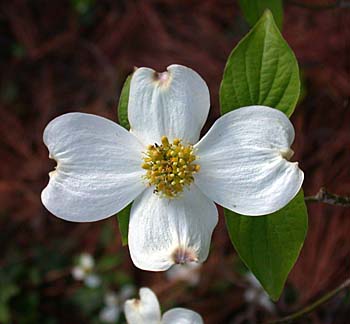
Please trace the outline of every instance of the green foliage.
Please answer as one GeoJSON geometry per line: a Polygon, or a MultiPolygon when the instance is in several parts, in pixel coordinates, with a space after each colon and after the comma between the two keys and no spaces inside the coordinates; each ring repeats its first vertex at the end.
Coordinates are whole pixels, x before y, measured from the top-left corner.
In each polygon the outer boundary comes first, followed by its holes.
{"type": "Polygon", "coordinates": [[[0,296],[0,323],[9,323],[11,318],[10,310],[10,306],[9,303],[12,297],[13,297],[19,292],[19,288],[13,283],[3,283],[2,281],[1,285],[0,296]]]}
{"type": "MultiPolygon", "coordinates": [[[[230,55],[226,65],[220,91],[221,112],[225,113],[244,106],[255,105],[266,105],[280,110],[288,116],[292,114],[299,97],[300,83],[298,65],[294,54],[285,41],[275,23],[270,11],[266,10],[262,17],[251,30],[234,49],[230,55]]],[[[286,207],[270,215],[256,217],[243,216],[225,209],[227,226],[231,240],[241,258],[257,278],[273,300],[277,300],[282,292],[286,279],[298,256],[304,241],[307,229],[307,213],[302,190],[286,207]]]]}
{"type": "Polygon", "coordinates": [[[97,1],[95,0],[70,0],[70,4],[73,10],[77,15],[79,24],[85,27],[87,27],[93,25],[96,20],[97,17],[96,12],[97,1]]]}
{"type": "Polygon", "coordinates": [[[239,43],[234,49],[230,55],[226,65],[220,91],[220,101],[222,113],[226,113],[235,109],[246,106],[257,104],[264,105],[282,110],[288,117],[292,114],[299,97],[300,83],[298,65],[293,52],[283,38],[275,23],[272,15],[270,11],[266,10],[264,14],[254,27],[239,43]]]}
{"type": "Polygon", "coordinates": [[[120,235],[121,233],[122,243],[124,246],[128,244],[128,229],[130,213],[131,208],[131,204],[129,204],[129,205],[119,212],[117,216],[118,220],[120,235]]]}
{"type": "Polygon", "coordinates": [[[128,106],[129,96],[130,84],[132,76],[132,75],[133,74],[129,75],[124,83],[123,87],[121,91],[118,106],[118,118],[119,124],[128,130],[130,129],[130,127],[128,119],[128,106]]]}
{"type": "Polygon", "coordinates": [[[82,288],[77,289],[72,297],[72,301],[76,306],[78,308],[86,315],[90,317],[94,315],[103,305],[105,291],[104,291],[103,287],[93,288],[89,288],[85,286],[80,287],[82,288]]]}
{"type": "Polygon", "coordinates": [[[304,197],[302,189],[296,197],[286,206],[282,209],[272,214],[266,216],[252,217],[240,215],[225,209],[225,216],[227,226],[231,240],[241,258],[257,278],[273,300],[277,300],[281,293],[287,277],[299,254],[306,236],[307,228],[307,210],[304,201],[304,197]]]}
{"type": "MultiPolygon", "coordinates": [[[[121,91],[119,100],[117,114],[118,112],[118,118],[119,124],[128,130],[130,129],[128,118],[128,105],[129,97],[130,85],[132,74],[130,74],[124,83],[123,87],[121,91]]],[[[118,213],[117,217],[119,226],[120,233],[122,238],[122,243],[124,246],[128,244],[128,231],[129,217],[131,208],[131,204],[118,213]]]]}
{"type": "Polygon", "coordinates": [[[277,25],[282,30],[283,18],[283,4],[282,0],[239,0],[239,4],[245,18],[250,26],[255,26],[254,25],[259,19],[266,9],[268,9],[272,12],[277,25]]]}
{"type": "MultiPolygon", "coordinates": [[[[43,314],[41,307],[47,307],[51,301],[49,297],[43,298],[45,283],[46,276],[50,271],[64,268],[70,263],[63,254],[51,252],[56,251],[63,245],[61,240],[59,247],[52,250],[45,245],[30,245],[32,256],[29,260],[20,246],[14,246],[6,252],[4,265],[0,269],[0,323],[25,323],[23,324],[41,323],[45,324],[49,323],[53,323],[54,318],[48,315],[47,313],[43,314]]],[[[55,300],[55,306],[60,307],[61,300],[55,300]]]]}
{"type": "Polygon", "coordinates": [[[118,255],[113,254],[111,255],[104,255],[99,258],[97,263],[96,266],[96,270],[101,272],[113,270],[118,267],[117,266],[121,264],[121,257],[118,255]]]}
{"type": "Polygon", "coordinates": [[[115,231],[112,225],[111,227],[109,222],[107,222],[103,224],[101,230],[99,237],[98,248],[104,249],[106,247],[110,246],[111,243],[112,245],[115,239],[115,231]]]}
{"type": "Polygon", "coordinates": [[[71,0],[71,5],[77,13],[83,15],[89,12],[95,4],[95,0],[71,0]]]}

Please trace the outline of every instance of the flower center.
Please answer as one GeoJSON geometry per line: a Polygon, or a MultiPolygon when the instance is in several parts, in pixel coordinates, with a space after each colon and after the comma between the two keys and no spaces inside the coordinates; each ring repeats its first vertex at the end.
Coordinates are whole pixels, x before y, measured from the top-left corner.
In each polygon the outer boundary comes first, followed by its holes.
{"type": "Polygon", "coordinates": [[[193,163],[196,159],[192,145],[186,146],[182,144],[180,139],[174,139],[172,143],[170,143],[167,137],[163,136],[161,140],[161,145],[156,144],[148,146],[143,159],[144,161],[141,167],[147,171],[144,177],[148,182],[149,184],[155,187],[154,193],[158,193],[161,197],[172,198],[176,197],[179,193],[183,192],[185,186],[190,185],[194,180],[193,175],[200,170],[200,165],[193,163]]]}

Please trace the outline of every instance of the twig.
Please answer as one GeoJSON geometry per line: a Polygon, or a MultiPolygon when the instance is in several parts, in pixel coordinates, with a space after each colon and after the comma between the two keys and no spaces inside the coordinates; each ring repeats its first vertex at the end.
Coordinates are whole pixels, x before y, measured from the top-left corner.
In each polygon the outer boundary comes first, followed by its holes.
{"type": "Polygon", "coordinates": [[[346,207],[350,207],[350,197],[348,196],[340,196],[335,194],[329,193],[323,186],[315,196],[309,196],[305,197],[305,201],[308,202],[320,202],[332,205],[346,207]]]}
{"type": "Polygon", "coordinates": [[[342,290],[350,286],[350,277],[343,282],[343,283],[333,290],[327,293],[313,303],[298,311],[290,315],[275,321],[269,322],[269,324],[284,323],[288,323],[294,321],[294,320],[303,316],[311,312],[321,305],[328,301],[342,290]]]}

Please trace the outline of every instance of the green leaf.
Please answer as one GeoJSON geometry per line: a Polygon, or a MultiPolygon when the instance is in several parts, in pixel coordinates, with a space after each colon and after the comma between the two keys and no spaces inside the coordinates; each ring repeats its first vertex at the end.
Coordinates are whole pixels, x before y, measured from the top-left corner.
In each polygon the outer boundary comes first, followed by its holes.
{"type": "Polygon", "coordinates": [[[78,13],[82,15],[86,14],[88,11],[92,9],[92,8],[95,4],[95,0],[71,0],[71,4],[72,6],[76,11],[78,13]]]}
{"type": "Polygon", "coordinates": [[[105,287],[89,288],[84,286],[79,289],[75,291],[71,297],[70,297],[72,302],[86,315],[90,317],[100,309],[103,307],[104,296],[105,294],[105,287]]]}
{"type": "Polygon", "coordinates": [[[12,297],[14,297],[19,291],[20,290],[15,284],[11,283],[3,283],[2,281],[1,285],[0,296],[0,322],[3,323],[8,323],[10,322],[11,314],[11,309],[9,304],[12,297]]]}
{"type": "MultiPolygon", "coordinates": [[[[100,259],[99,257],[98,262],[96,266],[96,270],[99,272],[104,272],[113,270],[113,268],[116,268],[121,262],[120,256],[115,254],[111,254],[113,255],[103,255],[100,259]]],[[[103,275],[105,274],[100,274],[103,275]]]]}
{"type": "Polygon", "coordinates": [[[239,0],[239,4],[244,16],[248,23],[252,27],[257,22],[266,9],[270,9],[275,19],[277,25],[281,30],[283,22],[283,4],[282,0],[239,0]]]}
{"type": "MultiPolygon", "coordinates": [[[[124,83],[123,87],[121,91],[119,100],[117,114],[118,112],[118,118],[119,124],[128,130],[130,129],[128,118],[128,105],[129,97],[130,85],[132,74],[130,74],[124,83]]],[[[130,204],[117,214],[117,217],[119,226],[119,230],[122,238],[122,242],[123,246],[128,245],[128,229],[130,213],[131,208],[131,204],[130,204]]]]}
{"type": "Polygon", "coordinates": [[[239,43],[234,49],[230,55],[226,65],[223,78],[220,89],[220,101],[222,113],[226,113],[235,109],[246,106],[259,104],[264,105],[278,109],[282,111],[288,116],[292,114],[299,97],[300,87],[298,64],[293,52],[283,38],[274,21],[270,11],[266,10],[264,14],[254,27],[239,43]]]}
{"type": "Polygon", "coordinates": [[[117,214],[117,217],[119,226],[119,230],[121,235],[123,247],[124,246],[128,244],[128,229],[129,221],[131,206],[133,204],[130,204],[117,214]]]}
{"type": "Polygon", "coordinates": [[[128,106],[129,96],[130,84],[132,76],[132,74],[130,74],[124,83],[123,87],[121,91],[119,100],[117,114],[118,112],[118,118],[119,124],[128,130],[130,129],[130,127],[128,119],[128,106]]]}
{"type": "Polygon", "coordinates": [[[272,214],[264,216],[246,216],[240,215],[225,209],[225,216],[227,226],[231,240],[240,257],[247,266],[261,283],[263,287],[274,301],[278,300],[282,292],[286,280],[289,273],[297,259],[303,245],[306,236],[307,228],[307,211],[304,198],[302,189],[293,200],[286,206],[282,209],[272,214]]]}

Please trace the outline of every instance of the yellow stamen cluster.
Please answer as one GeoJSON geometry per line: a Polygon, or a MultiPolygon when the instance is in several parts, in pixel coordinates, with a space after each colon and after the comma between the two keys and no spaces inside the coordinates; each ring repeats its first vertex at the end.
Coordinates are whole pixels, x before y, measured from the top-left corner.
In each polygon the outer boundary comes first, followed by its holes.
{"type": "Polygon", "coordinates": [[[190,184],[194,181],[193,174],[200,170],[200,166],[193,163],[196,159],[192,145],[184,146],[179,139],[174,139],[173,143],[169,143],[168,137],[163,136],[161,140],[161,145],[154,144],[147,147],[147,152],[145,152],[144,162],[141,167],[147,171],[144,177],[148,182],[149,184],[155,187],[154,193],[159,193],[162,197],[173,198],[183,191],[185,186],[190,184]]]}

